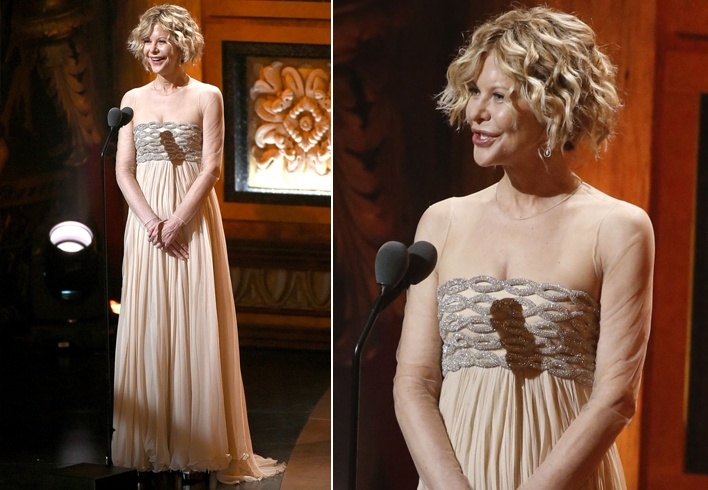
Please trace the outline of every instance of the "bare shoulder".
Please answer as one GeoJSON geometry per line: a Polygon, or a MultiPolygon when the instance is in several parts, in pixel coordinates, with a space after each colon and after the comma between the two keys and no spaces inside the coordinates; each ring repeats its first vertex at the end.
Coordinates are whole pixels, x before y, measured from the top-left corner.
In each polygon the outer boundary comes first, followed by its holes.
{"type": "Polygon", "coordinates": [[[193,79],[192,81],[193,89],[198,95],[201,99],[206,100],[222,99],[222,94],[219,88],[213,85],[193,79]]]}
{"type": "Polygon", "coordinates": [[[640,207],[628,202],[620,200],[616,200],[616,203],[613,207],[607,218],[608,222],[613,222],[617,224],[621,224],[637,226],[651,226],[651,223],[648,214],[640,207]]]}
{"type": "Polygon", "coordinates": [[[457,208],[459,207],[464,208],[481,206],[492,203],[494,200],[497,183],[495,184],[476,192],[459,197],[452,197],[439,201],[429,207],[432,208],[448,208],[452,207],[457,208]]]}
{"type": "Polygon", "coordinates": [[[613,204],[607,213],[603,221],[603,228],[606,233],[610,233],[622,235],[638,233],[653,235],[653,228],[648,214],[640,207],[631,203],[617,199],[613,199],[613,204]]]}
{"type": "Polygon", "coordinates": [[[652,226],[648,215],[642,208],[636,205],[611,196],[587,184],[583,183],[577,198],[573,202],[583,216],[594,215],[600,220],[603,232],[621,232],[628,229],[639,229],[651,230],[652,226]]]}
{"type": "Polygon", "coordinates": [[[440,231],[446,227],[446,223],[449,222],[450,216],[450,199],[446,199],[435,203],[429,206],[424,212],[419,221],[416,236],[418,238],[424,238],[428,239],[440,233],[440,231]]]}
{"type": "Polygon", "coordinates": [[[421,218],[419,224],[419,232],[424,229],[427,235],[438,236],[446,236],[452,222],[455,216],[464,216],[469,217],[483,210],[490,203],[490,199],[493,199],[495,185],[494,185],[478,192],[461,197],[451,197],[437,202],[428,207],[421,218]]]}
{"type": "Polygon", "coordinates": [[[613,198],[612,203],[602,219],[598,233],[600,250],[603,255],[615,256],[625,250],[638,246],[642,249],[648,251],[653,250],[654,234],[652,223],[647,213],[640,207],[628,202],[613,198]]]}
{"type": "Polygon", "coordinates": [[[121,107],[128,105],[132,105],[146,90],[146,86],[142,86],[128,90],[124,95],[121,102],[121,107]]]}

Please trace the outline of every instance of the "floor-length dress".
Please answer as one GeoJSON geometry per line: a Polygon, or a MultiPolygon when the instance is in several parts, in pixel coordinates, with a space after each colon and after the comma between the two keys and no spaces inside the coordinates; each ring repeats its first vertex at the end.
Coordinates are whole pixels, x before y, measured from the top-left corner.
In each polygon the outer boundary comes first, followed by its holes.
{"type": "MultiPolygon", "coordinates": [[[[451,279],[438,286],[438,311],[439,327],[443,342],[442,365],[444,377],[439,404],[446,428],[459,463],[474,489],[495,490],[516,489],[532,475],[589,399],[592,391],[596,349],[599,336],[600,306],[589,294],[554,284],[542,284],[526,279],[499,280],[488,276],[479,276],[467,279],[451,279]]],[[[625,489],[626,485],[617,449],[614,444],[582,489],[625,489]]],[[[427,488],[421,481],[419,489],[427,488]]]]}
{"type": "MultiPolygon", "coordinates": [[[[117,332],[115,370],[112,454],[115,464],[145,471],[180,470],[219,471],[219,480],[228,483],[258,479],[283,471],[283,465],[253,454],[240,369],[236,317],[223,228],[216,193],[212,190],[197,213],[183,228],[183,236],[189,248],[189,259],[180,261],[152,245],[139,219],[129,211],[125,231],[121,309],[117,332]]],[[[153,211],[163,220],[171,216],[199,174],[203,138],[201,126],[184,123],[145,123],[135,125],[136,179],[153,211]]]]}

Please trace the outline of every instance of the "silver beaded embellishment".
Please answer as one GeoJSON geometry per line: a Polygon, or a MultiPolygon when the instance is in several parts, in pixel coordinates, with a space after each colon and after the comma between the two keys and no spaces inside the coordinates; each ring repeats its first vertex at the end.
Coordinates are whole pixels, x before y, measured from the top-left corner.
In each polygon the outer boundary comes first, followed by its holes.
{"type": "Polygon", "coordinates": [[[136,149],[136,162],[141,163],[152,161],[170,161],[174,164],[180,164],[186,161],[191,162],[201,162],[203,136],[201,127],[195,124],[185,123],[173,123],[169,122],[161,123],[151,122],[138,124],[134,128],[134,138],[136,149]]]}
{"type": "Polygon", "coordinates": [[[539,283],[525,279],[511,279],[504,281],[488,276],[478,276],[470,279],[452,279],[439,286],[437,291],[439,329],[443,344],[442,361],[443,375],[468,367],[476,366],[486,368],[499,366],[513,371],[528,369],[547,371],[555,376],[591,386],[594,378],[596,350],[599,336],[600,305],[586,292],[566,288],[557,284],[539,283]]]}

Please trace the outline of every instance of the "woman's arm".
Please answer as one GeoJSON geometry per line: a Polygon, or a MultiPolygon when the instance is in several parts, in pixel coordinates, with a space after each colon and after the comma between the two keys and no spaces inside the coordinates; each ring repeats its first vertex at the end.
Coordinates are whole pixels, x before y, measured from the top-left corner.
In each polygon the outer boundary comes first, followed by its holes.
{"type": "MultiPolygon", "coordinates": [[[[119,130],[115,165],[116,169],[116,180],[123,195],[131,210],[148,231],[160,220],[147,201],[136,179],[136,153],[133,132],[133,123],[132,121],[119,130]]],[[[133,106],[132,90],[124,96],[121,102],[121,107],[133,106]]]]}
{"type": "Polygon", "coordinates": [[[210,85],[206,85],[199,102],[202,115],[203,144],[201,169],[199,174],[174,212],[164,223],[161,232],[161,239],[166,248],[180,236],[181,229],[188,223],[201,206],[204,200],[220,177],[222,161],[224,137],[223,99],[219,89],[210,85]]]}
{"type": "MultiPolygon", "coordinates": [[[[394,397],[396,416],[419,475],[429,489],[467,490],[471,488],[467,479],[464,475],[453,451],[438,405],[442,381],[441,364],[442,341],[439,334],[437,315],[437,300],[438,268],[428,278],[410,289],[407,300],[401,337],[397,355],[398,364],[394,382],[394,397]]],[[[433,243],[441,256],[449,220],[433,207],[426,212],[419,224],[415,240],[426,240],[433,243]]]]}
{"type": "Polygon", "coordinates": [[[595,470],[619,434],[634,415],[650,328],[654,253],[654,240],[652,226],[646,214],[638,208],[623,203],[612,210],[605,218],[598,233],[597,266],[602,275],[600,334],[597,350],[595,377],[592,394],[588,402],[535,473],[522,488],[526,490],[547,489],[571,489],[579,487],[595,470]]]}

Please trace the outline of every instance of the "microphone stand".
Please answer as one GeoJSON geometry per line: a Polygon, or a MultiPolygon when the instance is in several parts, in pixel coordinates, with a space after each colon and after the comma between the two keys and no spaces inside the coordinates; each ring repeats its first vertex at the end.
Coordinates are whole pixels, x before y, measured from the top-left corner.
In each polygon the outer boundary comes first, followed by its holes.
{"type": "Polygon", "coordinates": [[[105,290],[104,302],[106,337],[106,348],[108,387],[107,437],[106,467],[113,467],[112,455],[113,418],[113,363],[110,336],[109,271],[108,248],[108,218],[107,207],[106,164],[105,157],[110,142],[119,128],[130,122],[133,116],[133,109],[127,106],[122,109],[116,107],[109,109],[108,118],[109,132],[104,143],[100,156],[101,160],[101,174],[103,198],[104,238],[103,242],[105,290]]]}
{"type": "Polygon", "coordinates": [[[363,346],[381,310],[383,309],[385,296],[387,288],[382,285],[381,290],[372,307],[368,318],[355,346],[352,364],[350,411],[350,443],[349,466],[349,490],[356,490],[356,473],[358,444],[359,407],[360,375],[361,354],[363,346]]]}
{"type": "Polygon", "coordinates": [[[106,355],[108,390],[107,431],[106,435],[107,439],[106,457],[105,460],[107,468],[113,466],[112,456],[113,414],[113,366],[111,352],[110,329],[109,280],[108,237],[107,194],[105,162],[105,155],[109,144],[115,132],[115,127],[111,126],[100,155],[101,161],[101,174],[103,198],[103,215],[104,233],[103,242],[104,268],[104,305],[106,336],[106,355]]]}

